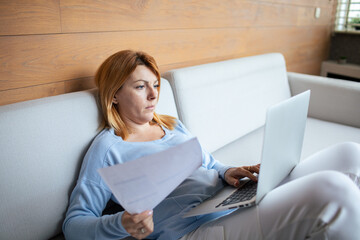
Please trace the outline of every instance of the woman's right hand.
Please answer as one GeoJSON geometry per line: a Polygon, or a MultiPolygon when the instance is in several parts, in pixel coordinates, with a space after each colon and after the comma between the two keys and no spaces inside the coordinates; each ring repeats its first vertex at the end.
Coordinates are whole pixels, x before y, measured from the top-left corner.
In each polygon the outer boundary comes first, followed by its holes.
{"type": "Polygon", "coordinates": [[[145,211],[139,214],[134,214],[132,215],[126,211],[125,211],[122,217],[121,221],[123,226],[128,233],[132,236],[137,239],[142,239],[146,237],[152,233],[154,228],[153,217],[153,211],[145,211]]]}

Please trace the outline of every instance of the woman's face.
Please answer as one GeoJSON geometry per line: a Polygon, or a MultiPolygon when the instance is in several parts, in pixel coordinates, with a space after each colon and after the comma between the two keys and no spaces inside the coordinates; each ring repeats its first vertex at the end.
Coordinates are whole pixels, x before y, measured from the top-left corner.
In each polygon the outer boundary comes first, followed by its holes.
{"type": "Polygon", "coordinates": [[[157,102],[159,83],[156,76],[150,69],[143,65],[138,65],[132,74],[128,78],[123,85],[116,93],[113,100],[113,103],[116,104],[117,110],[124,121],[124,122],[132,124],[144,124],[149,122],[153,119],[153,115],[157,102]]]}

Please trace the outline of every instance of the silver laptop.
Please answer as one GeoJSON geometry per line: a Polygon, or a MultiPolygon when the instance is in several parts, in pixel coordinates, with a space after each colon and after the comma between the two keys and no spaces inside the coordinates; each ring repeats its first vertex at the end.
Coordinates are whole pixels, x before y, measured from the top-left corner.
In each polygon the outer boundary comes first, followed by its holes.
{"type": "Polygon", "coordinates": [[[310,97],[310,90],[309,90],[270,107],[267,111],[266,122],[264,132],[264,136],[260,171],[258,178],[258,183],[248,180],[241,180],[241,186],[237,189],[231,186],[227,186],[212,197],[195,207],[185,214],[184,217],[188,217],[236,208],[245,207],[250,207],[259,203],[264,197],[269,192],[277,186],[292,170],[297,165],[300,160],[304,135],[310,97]],[[249,194],[246,192],[250,192],[251,196],[242,196],[249,194]]]}

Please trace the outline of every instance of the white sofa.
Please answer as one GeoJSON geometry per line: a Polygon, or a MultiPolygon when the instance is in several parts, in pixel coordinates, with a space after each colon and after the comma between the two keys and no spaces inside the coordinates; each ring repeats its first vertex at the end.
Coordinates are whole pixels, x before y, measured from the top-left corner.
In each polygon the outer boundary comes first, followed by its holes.
{"type": "MultiPolygon", "coordinates": [[[[302,158],[334,143],[346,141],[360,142],[360,83],[332,79],[287,72],[283,55],[274,53],[172,70],[163,75],[169,82],[163,79],[157,112],[179,117],[192,133],[197,136],[205,148],[214,154],[217,159],[227,164],[235,166],[259,162],[262,144],[262,129],[264,124],[266,108],[271,105],[310,88],[312,92],[309,114],[303,147],[302,158]]],[[[0,107],[0,236],[1,240],[32,239],[62,239],[61,228],[71,191],[75,184],[83,157],[91,141],[100,130],[99,125],[101,117],[96,98],[96,90],[91,90],[8,105],[0,107]]]]}

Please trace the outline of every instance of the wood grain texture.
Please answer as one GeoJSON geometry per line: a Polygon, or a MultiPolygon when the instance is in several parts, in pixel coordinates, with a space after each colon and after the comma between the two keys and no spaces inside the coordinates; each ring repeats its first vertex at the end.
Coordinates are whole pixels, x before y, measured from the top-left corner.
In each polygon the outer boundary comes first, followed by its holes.
{"type": "Polygon", "coordinates": [[[215,31],[211,29],[195,30],[146,31],[115,32],[99,33],[75,34],[47,35],[33,35],[17,37],[0,37],[0,90],[34,85],[34,83],[41,84],[85,77],[93,76],[97,68],[105,58],[122,49],[138,49],[146,51],[155,57],[159,64],[165,64],[183,62],[237,52],[244,51],[245,44],[241,36],[245,34],[244,30],[222,29],[215,31]],[[14,59],[13,55],[22,56],[14,59]],[[24,46],[24,42],[29,43],[24,46]]]}
{"type": "Polygon", "coordinates": [[[160,0],[151,1],[131,0],[117,1],[119,0],[86,0],[81,2],[74,0],[61,0],[62,24],[62,28],[64,32],[83,32],[106,31],[135,30],[155,29],[222,28],[236,27],[281,26],[301,25],[314,24],[327,25],[331,7],[330,3],[323,7],[321,18],[316,20],[314,16],[316,4],[299,5],[289,4],[280,4],[272,1],[222,0],[192,1],[186,0],[182,1],[160,0]]]}
{"type": "Polygon", "coordinates": [[[321,68],[321,64],[319,64],[319,60],[321,59],[313,59],[315,60],[311,60],[304,62],[300,62],[288,65],[287,68],[289,72],[295,72],[313,75],[319,75],[321,68]]]}
{"type": "Polygon", "coordinates": [[[4,105],[18,102],[36,99],[51,96],[53,96],[65,93],[64,88],[64,84],[63,82],[59,82],[57,83],[53,83],[47,84],[28,87],[24,87],[5,91],[0,91],[0,105],[4,105]]]}
{"type": "Polygon", "coordinates": [[[60,33],[61,31],[60,13],[58,0],[0,0],[0,35],[14,35],[27,34],[60,33]]]}
{"type": "Polygon", "coordinates": [[[326,7],[330,7],[337,1],[335,0],[260,0],[257,2],[262,2],[277,3],[290,5],[301,6],[307,6],[326,7]]]}
{"type": "Polygon", "coordinates": [[[86,77],[93,76],[97,68],[105,58],[117,51],[124,49],[140,49],[148,52],[156,58],[159,65],[192,62],[210,58],[218,59],[222,56],[240,56],[248,52],[261,52],[276,51],[281,52],[293,47],[301,47],[310,43],[318,43],[328,31],[326,27],[309,27],[254,28],[224,29],[195,29],[156,31],[142,31],[70,34],[52,35],[33,35],[17,37],[0,37],[0,84],[0,90],[16,88],[38,84],[42,84],[86,77]],[[23,56],[20,58],[13,59],[14,55],[23,56]],[[23,42],[29,43],[25,46],[23,42]]]}
{"type": "Polygon", "coordinates": [[[151,1],[137,0],[14,0],[0,0],[0,105],[20,101],[93,88],[94,84],[92,79],[96,70],[103,60],[115,52],[125,49],[143,50],[154,56],[162,72],[176,68],[272,52],[281,52],[285,57],[288,69],[304,73],[318,73],[322,61],[327,58],[332,23],[336,4],[335,0],[210,0],[206,1],[196,0],[173,1],[169,0],[155,0],[151,1]],[[315,7],[321,7],[321,17],[316,20],[314,16],[315,7]]]}
{"type": "Polygon", "coordinates": [[[231,1],[231,5],[228,0],[222,1],[211,0],[207,1],[182,1],[160,0],[149,1],[133,0],[125,0],[121,1],[113,0],[86,0],[81,2],[70,0],[61,0],[62,24],[64,32],[81,32],[104,31],[136,30],[155,29],[169,29],[229,27],[238,26],[239,23],[243,26],[249,26],[256,15],[256,7],[258,6],[246,1],[231,1]]]}
{"type": "Polygon", "coordinates": [[[84,78],[76,79],[65,81],[65,93],[69,93],[83,90],[95,88],[96,86],[93,77],[86,77],[84,78]]]}

